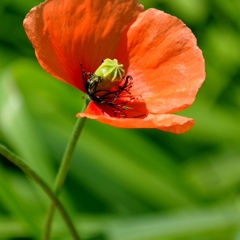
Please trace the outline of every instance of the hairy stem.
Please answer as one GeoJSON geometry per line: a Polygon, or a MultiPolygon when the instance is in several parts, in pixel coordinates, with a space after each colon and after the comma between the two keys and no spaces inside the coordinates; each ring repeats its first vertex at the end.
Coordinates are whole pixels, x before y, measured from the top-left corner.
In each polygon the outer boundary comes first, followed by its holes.
{"type": "MultiPolygon", "coordinates": [[[[59,168],[58,173],[56,177],[54,188],[54,191],[57,197],[60,194],[70,166],[73,154],[75,148],[78,140],[86,121],[86,118],[78,118],[69,141],[67,146],[59,168]]],[[[55,208],[55,202],[52,201],[49,209],[45,225],[45,231],[42,240],[48,240],[50,237],[51,233],[51,229],[55,208]]],[[[82,112],[86,109],[88,103],[88,99],[84,106],[82,112]]]]}

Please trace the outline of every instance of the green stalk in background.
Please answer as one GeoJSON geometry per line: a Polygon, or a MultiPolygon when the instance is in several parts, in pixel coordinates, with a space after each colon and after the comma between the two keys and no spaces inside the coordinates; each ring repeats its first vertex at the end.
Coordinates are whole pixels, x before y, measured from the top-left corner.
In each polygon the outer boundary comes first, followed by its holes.
{"type": "Polygon", "coordinates": [[[63,206],[55,194],[49,187],[42,178],[27,165],[18,157],[9,150],[4,146],[0,144],[0,153],[4,156],[11,162],[18,167],[27,175],[40,186],[43,190],[51,199],[54,204],[54,206],[58,209],[67,225],[72,236],[74,240],[80,240],[80,239],[76,230],[68,214],[63,206]]]}

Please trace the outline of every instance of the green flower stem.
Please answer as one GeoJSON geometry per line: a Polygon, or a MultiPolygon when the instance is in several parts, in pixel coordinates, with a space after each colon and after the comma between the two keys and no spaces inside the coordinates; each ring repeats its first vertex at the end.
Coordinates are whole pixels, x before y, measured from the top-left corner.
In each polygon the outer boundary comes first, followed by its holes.
{"type": "Polygon", "coordinates": [[[18,167],[27,175],[41,187],[45,193],[49,196],[56,207],[59,211],[67,225],[72,236],[74,240],[80,240],[80,239],[76,230],[68,214],[63,206],[55,194],[49,187],[43,179],[34,171],[19,158],[4,146],[0,144],[0,153],[4,156],[12,163],[18,167]]]}
{"type": "MultiPolygon", "coordinates": [[[[57,197],[59,195],[61,191],[69,169],[73,154],[75,148],[78,140],[86,121],[86,118],[78,118],[67,146],[60,166],[58,172],[55,182],[54,189],[54,191],[57,197]]],[[[42,240],[46,240],[50,239],[52,222],[54,214],[55,208],[55,203],[53,200],[50,206],[45,225],[45,230],[42,240]]],[[[84,106],[83,107],[82,112],[85,110],[88,104],[88,100],[86,100],[86,102],[84,106]]]]}

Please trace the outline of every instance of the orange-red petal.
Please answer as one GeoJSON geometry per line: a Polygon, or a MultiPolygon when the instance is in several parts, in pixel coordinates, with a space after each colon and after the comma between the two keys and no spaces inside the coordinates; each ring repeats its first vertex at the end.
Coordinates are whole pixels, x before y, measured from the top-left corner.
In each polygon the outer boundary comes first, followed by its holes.
{"type": "Polygon", "coordinates": [[[84,113],[78,113],[76,117],[86,117],[92,119],[98,120],[100,122],[111,125],[115,127],[124,128],[155,128],[160,130],[174,133],[178,134],[183,133],[189,130],[194,124],[194,120],[189,118],[184,117],[171,114],[158,114],[160,115],[149,114],[143,118],[122,118],[110,117],[103,113],[103,111],[93,102],[91,102],[87,109],[84,113]]]}
{"type": "Polygon", "coordinates": [[[141,11],[143,11],[143,6],[138,3],[137,0],[74,0],[46,0],[45,2],[34,8],[30,12],[26,17],[24,21],[24,27],[28,36],[34,47],[39,62],[45,70],[55,77],[76,87],[84,91],[81,74],[80,63],[86,71],[94,72],[101,63],[104,58],[113,58],[115,52],[119,42],[122,33],[128,24],[134,20],[141,11]]]}
{"type": "Polygon", "coordinates": [[[128,68],[127,74],[132,75],[134,83],[131,92],[134,95],[141,96],[149,112],[154,114],[165,113],[172,113],[186,108],[193,103],[197,92],[205,78],[205,65],[201,50],[196,46],[196,39],[189,28],[177,18],[156,9],[149,9],[139,15],[137,19],[123,35],[121,40],[115,57],[128,68]]]}

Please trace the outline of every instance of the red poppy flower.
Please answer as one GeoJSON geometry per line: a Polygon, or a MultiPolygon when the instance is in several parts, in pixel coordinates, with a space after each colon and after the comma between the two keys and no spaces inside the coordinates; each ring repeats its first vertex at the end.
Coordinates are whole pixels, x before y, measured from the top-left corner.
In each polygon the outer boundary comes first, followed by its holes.
{"type": "MultiPolygon", "coordinates": [[[[116,127],[129,128],[153,128],[176,133],[182,133],[190,129],[194,124],[194,120],[172,114],[187,108],[194,102],[196,94],[203,82],[205,77],[204,59],[200,50],[196,44],[196,40],[190,29],[185,26],[179,19],[156,9],[143,10],[143,6],[135,0],[46,0],[45,2],[32,9],[23,22],[27,34],[34,47],[38,61],[45,70],[53,76],[75,87],[88,94],[89,82],[94,73],[104,59],[117,59],[119,63],[123,64],[125,72],[125,77],[120,84],[110,89],[106,89],[106,94],[100,97],[94,92],[86,111],[77,115],[79,117],[87,117],[116,127]]],[[[95,91],[99,82],[95,81],[95,87],[90,90],[95,91]]]]}

